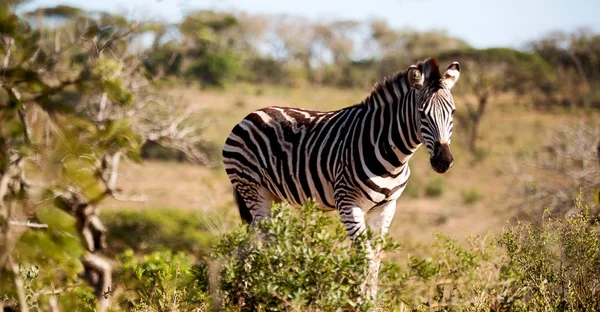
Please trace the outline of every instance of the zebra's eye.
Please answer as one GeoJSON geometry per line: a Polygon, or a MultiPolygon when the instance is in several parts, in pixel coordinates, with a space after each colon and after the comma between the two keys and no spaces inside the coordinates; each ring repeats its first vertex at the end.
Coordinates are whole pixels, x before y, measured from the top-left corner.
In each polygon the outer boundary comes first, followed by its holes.
{"type": "Polygon", "coordinates": [[[419,109],[419,113],[421,117],[421,118],[425,118],[425,113],[424,109],[419,109]]]}
{"type": "Polygon", "coordinates": [[[455,109],[453,109],[451,113],[451,114],[453,117],[455,113],[455,109]]]}

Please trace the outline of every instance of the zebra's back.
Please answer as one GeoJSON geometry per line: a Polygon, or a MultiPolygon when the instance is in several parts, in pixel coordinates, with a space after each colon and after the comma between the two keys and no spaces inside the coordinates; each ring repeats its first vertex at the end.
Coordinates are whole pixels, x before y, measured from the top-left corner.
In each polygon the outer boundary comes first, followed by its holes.
{"type": "MultiPolygon", "coordinates": [[[[340,162],[340,154],[343,149],[345,120],[344,116],[352,114],[348,109],[339,111],[323,112],[281,107],[268,107],[251,113],[235,126],[226,141],[223,153],[223,160],[228,174],[235,188],[244,191],[244,185],[260,184],[272,194],[271,200],[284,200],[296,205],[303,204],[309,197],[322,205],[331,208],[335,207],[333,185],[340,162]]],[[[265,197],[269,194],[249,194],[253,197],[265,197]]],[[[260,198],[264,201],[269,198],[260,198]]]]}

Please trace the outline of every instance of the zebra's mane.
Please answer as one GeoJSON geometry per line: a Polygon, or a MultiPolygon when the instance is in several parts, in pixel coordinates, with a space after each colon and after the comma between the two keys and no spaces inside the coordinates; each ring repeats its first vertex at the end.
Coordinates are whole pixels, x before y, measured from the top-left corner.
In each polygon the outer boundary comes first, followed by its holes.
{"type": "MultiPolygon", "coordinates": [[[[409,88],[408,84],[408,80],[406,77],[408,70],[404,71],[405,72],[400,71],[390,76],[385,77],[384,79],[375,83],[371,92],[371,94],[360,104],[368,104],[374,96],[378,94],[381,96],[385,94],[384,92],[393,93],[394,86],[400,90],[403,90],[402,84],[405,84],[407,90],[409,88]]],[[[436,59],[432,57],[430,57],[425,60],[417,62],[417,66],[425,76],[425,85],[433,83],[431,86],[435,88],[439,87],[438,83],[442,77],[439,69],[439,65],[436,59]]]]}
{"type": "Polygon", "coordinates": [[[425,60],[418,63],[417,65],[424,75],[425,77],[425,83],[436,87],[440,85],[438,83],[442,77],[440,72],[439,64],[435,58],[430,57],[425,60]]]}

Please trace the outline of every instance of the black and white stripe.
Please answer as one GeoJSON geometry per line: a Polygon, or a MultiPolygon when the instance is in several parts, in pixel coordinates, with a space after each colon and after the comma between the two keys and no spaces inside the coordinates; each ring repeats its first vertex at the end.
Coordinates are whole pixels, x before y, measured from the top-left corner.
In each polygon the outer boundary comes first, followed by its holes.
{"type": "Polygon", "coordinates": [[[454,62],[442,76],[435,59],[428,59],[376,85],[370,95],[360,104],[335,111],[325,112],[282,107],[269,107],[252,112],[234,127],[225,144],[223,157],[225,168],[233,185],[242,216],[248,223],[269,216],[271,201],[285,201],[301,206],[309,197],[321,204],[323,209],[337,209],[350,238],[354,239],[365,231],[365,213],[372,217],[369,225],[374,232],[386,233],[393,216],[397,200],[406,186],[410,173],[407,163],[418,147],[424,142],[430,152],[432,165],[437,172],[445,172],[452,164],[452,157],[449,150],[454,104],[450,90],[459,75],[459,64],[454,62]]]}

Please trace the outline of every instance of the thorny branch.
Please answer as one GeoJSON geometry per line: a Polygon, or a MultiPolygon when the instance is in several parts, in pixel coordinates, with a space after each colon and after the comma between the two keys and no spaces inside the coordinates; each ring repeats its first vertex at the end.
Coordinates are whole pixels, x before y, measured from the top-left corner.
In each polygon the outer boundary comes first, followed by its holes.
{"type": "Polygon", "coordinates": [[[13,213],[12,203],[4,201],[7,196],[16,194],[22,187],[26,187],[26,184],[21,183],[22,172],[25,159],[13,153],[9,158],[11,162],[1,174],[0,181],[0,218],[10,221],[1,226],[2,232],[0,235],[0,245],[5,249],[3,254],[0,254],[0,268],[6,268],[12,275],[13,282],[17,295],[21,312],[29,311],[24,291],[24,285],[19,273],[19,267],[15,262],[12,255],[12,249],[17,238],[15,234],[11,229],[13,213]]]}
{"type": "Polygon", "coordinates": [[[524,163],[515,163],[512,167],[508,166],[509,171],[519,183],[515,183],[517,193],[521,194],[524,200],[516,204],[521,208],[523,203],[533,205],[534,211],[520,211],[528,216],[547,208],[553,213],[558,214],[569,213],[563,209],[573,206],[571,204],[576,196],[575,192],[581,188],[590,195],[590,191],[597,191],[600,187],[600,153],[598,152],[597,139],[600,135],[600,129],[597,125],[581,123],[575,126],[563,128],[552,135],[547,146],[542,150],[536,152],[534,162],[524,163]]]}
{"type": "Polygon", "coordinates": [[[131,110],[127,114],[132,116],[136,114],[138,122],[134,125],[136,132],[143,136],[145,140],[153,142],[167,148],[173,148],[183,153],[190,161],[203,164],[210,167],[212,164],[208,156],[201,150],[201,146],[204,141],[202,133],[203,127],[196,125],[192,125],[191,119],[193,118],[192,110],[188,108],[182,113],[177,111],[178,108],[172,105],[168,105],[162,101],[154,97],[150,97],[141,103],[140,107],[149,107],[146,109],[137,111],[131,110]]]}
{"type": "Polygon", "coordinates": [[[99,302],[99,310],[104,311],[108,308],[112,279],[112,266],[106,259],[95,253],[99,250],[106,248],[106,228],[99,219],[99,211],[98,207],[92,204],[81,195],[81,191],[74,188],[71,188],[64,192],[57,192],[56,200],[57,206],[74,216],[77,222],[77,228],[85,246],[87,251],[82,257],[82,263],[84,267],[84,272],[82,276],[94,289],[99,302]]]}

